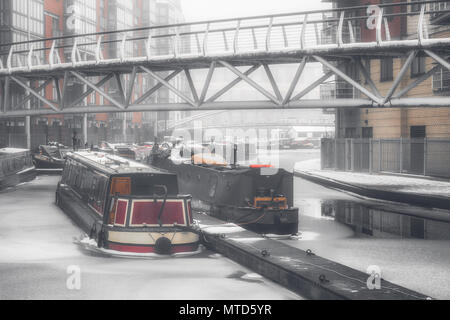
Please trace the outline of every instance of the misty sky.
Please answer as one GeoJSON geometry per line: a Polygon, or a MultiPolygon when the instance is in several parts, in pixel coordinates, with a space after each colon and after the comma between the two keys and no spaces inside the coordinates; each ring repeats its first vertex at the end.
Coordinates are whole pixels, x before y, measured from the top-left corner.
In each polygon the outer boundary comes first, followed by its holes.
{"type": "Polygon", "coordinates": [[[322,0],[180,0],[186,20],[187,21],[194,21],[235,17],[271,14],[293,12],[297,12],[320,9],[326,9],[330,7],[330,3],[322,3],[322,0]]]}

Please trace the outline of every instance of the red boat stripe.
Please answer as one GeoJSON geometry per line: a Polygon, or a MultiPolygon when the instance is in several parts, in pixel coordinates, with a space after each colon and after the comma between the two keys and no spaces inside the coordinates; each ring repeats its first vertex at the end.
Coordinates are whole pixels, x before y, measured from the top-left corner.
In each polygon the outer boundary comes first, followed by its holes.
{"type": "MultiPolygon", "coordinates": [[[[129,245],[117,244],[109,242],[108,246],[110,250],[113,250],[122,252],[145,253],[153,253],[156,251],[155,250],[154,246],[143,246],[129,245]]],[[[194,244],[196,245],[182,245],[172,246],[172,253],[192,252],[197,250],[198,246],[198,244],[194,244]]]]}

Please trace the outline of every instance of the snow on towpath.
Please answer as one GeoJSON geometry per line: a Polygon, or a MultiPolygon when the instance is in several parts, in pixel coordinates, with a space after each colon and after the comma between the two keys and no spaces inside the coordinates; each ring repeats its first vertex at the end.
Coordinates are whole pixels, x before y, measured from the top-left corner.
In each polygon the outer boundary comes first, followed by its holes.
{"type": "Polygon", "coordinates": [[[334,180],[345,183],[361,187],[380,190],[422,194],[446,197],[450,197],[450,180],[436,179],[403,175],[383,174],[375,174],[352,172],[325,170],[320,170],[320,159],[316,159],[302,162],[297,162],[293,172],[302,172],[316,176],[334,180]]]}

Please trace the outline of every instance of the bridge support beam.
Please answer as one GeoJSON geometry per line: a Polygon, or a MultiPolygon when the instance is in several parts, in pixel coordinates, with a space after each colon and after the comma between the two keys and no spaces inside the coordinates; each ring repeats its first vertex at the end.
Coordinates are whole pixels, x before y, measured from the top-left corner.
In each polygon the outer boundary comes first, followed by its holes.
{"type": "Polygon", "coordinates": [[[124,116],[122,122],[122,137],[124,142],[126,143],[127,141],[127,121],[126,117],[127,113],[124,113],[124,116]]]}
{"type": "Polygon", "coordinates": [[[31,149],[31,118],[30,116],[26,116],[25,119],[25,129],[26,143],[26,147],[27,149],[31,149]]]}

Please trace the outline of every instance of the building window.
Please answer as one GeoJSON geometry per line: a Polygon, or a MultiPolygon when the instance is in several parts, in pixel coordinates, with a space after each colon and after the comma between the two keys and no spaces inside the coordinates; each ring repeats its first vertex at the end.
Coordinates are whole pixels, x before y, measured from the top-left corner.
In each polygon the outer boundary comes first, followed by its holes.
{"type": "MultiPolygon", "coordinates": [[[[369,59],[367,59],[362,61],[363,65],[364,66],[366,70],[368,75],[371,75],[371,60],[369,59]]],[[[365,84],[368,84],[368,79],[364,77],[365,79],[365,84]]]]}
{"type": "Polygon", "coordinates": [[[354,127],[349,127],[345,128],[345,138],[355,138],[357,137],[356,132],[356,128],[354,127]]]}
{"type": "Polygon", "coordinates": [[[58,37],[62,35],[61,30],[60,32],[59,22],[59,18],[55,17],[52,17],[52,37],[58,37]]]}
{"type": "Polygon", "coordinates": [[[393,58],[389,57],[389,58],[380,59],[380,81],[392,81],[393,79],[393,58]]]}
{"type": "Polygon", "coordinates": [[[411,77],[415,77],[421,75],[425,73],[425,57],[416,57],[413,61],[411,65],[411,77]]]}
{"type": "Polygon", "coordinates": [[[363,127],[362,130],[362,138],[370,139],[373,138],[373,127],[363,127]]]}
{"type": "Polygon", "coordinates": [[[432,84],[433,90],[434,92],[439,93],[448,94],[449,91],[450,93],[450,73],[447,69],[441,68],[438,71],[433,74],[433,80],[432,84]]]}
{"type": "MultiPolygon", "coordinates": [[[[394,6],[386,6],[384,7],[383,8],[383,14],[384,16],[393,14],[394,12],[394,6]]],[[[382,0],[381,3],[382,4],[391,4],[394,2],[391,0],[382,0]]],[[[394,17],[390,16],[388,16],[388,21],[391,22],[394,17]]]]}
{"type": "MultiPolygon", "coordinates": [[[[411,7],[411,12],[420,12],[421,8],[421,5],[419,4],[412,4],[411,7]]],[[[411,0],[411,2],[417,2],[422,0],[411,0]]]]}

